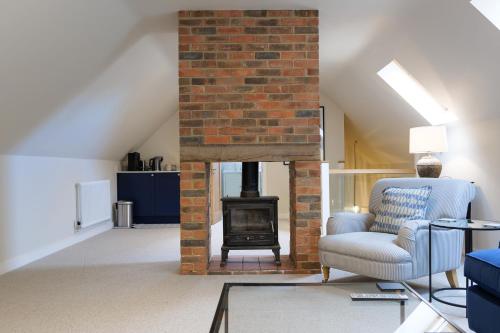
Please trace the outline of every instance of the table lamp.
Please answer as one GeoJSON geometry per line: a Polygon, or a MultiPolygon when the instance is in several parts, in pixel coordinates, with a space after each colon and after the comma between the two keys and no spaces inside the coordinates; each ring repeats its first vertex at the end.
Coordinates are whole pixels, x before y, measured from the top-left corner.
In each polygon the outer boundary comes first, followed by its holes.
{"type": "Polygon", "coordinates": [[[442,170],[442,165],[439,159],[432,155],[434,153],[447,152],[448,148],[446,126],[426,126],[420,127],[410,128],[410,139],[409,150],[411,154],[426,154],[419,159],[416,165],[417,167],[417,172],[420,177],[435,178],[439,178],[442,170]]]}

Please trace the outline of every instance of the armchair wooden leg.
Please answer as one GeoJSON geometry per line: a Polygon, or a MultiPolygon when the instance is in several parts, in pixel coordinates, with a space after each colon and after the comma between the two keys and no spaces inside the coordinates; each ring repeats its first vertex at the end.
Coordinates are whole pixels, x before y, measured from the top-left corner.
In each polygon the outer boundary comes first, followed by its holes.
{"type": "Polygon", "coordinates": [[[457,272],[456,270],[451,270],[446,272],[446,276],[451,287],[454,288],[458,288],[459,286],[457,272]]]}
{"type": "Polygon", "coordinates": [[[322,266],[323,280],[322,282],[324,283],[328,282],[330,275],[330,267],[326,266],[322,266]]]}

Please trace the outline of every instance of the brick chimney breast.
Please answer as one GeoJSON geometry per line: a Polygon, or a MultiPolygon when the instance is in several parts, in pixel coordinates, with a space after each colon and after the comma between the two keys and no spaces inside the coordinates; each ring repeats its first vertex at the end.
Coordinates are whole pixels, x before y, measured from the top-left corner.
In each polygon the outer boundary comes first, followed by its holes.
{"type": "Polygon", "coordinates": [[[318,10],[224,10],[220,11],[179,11],[179,93],[181,162],[242,161],[307,161],[320,159],[320,142],[318,28],[318,10]]]}

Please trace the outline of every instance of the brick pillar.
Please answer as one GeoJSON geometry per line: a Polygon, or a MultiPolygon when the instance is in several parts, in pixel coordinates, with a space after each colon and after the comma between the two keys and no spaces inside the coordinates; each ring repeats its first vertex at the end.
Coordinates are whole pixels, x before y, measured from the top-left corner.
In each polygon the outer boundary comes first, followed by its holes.
{"type": "Polygon", "coordinates": [[[321,233],[321,161],[309,162],[295,161],[290,163],[290,258],[295,264],[297,269],[306,272],[315,273],[319,272],[320,267],[318,251],[318,243],[321,233]]]}
{"type": "Polygon", "coordinates": [[[181,231],[181,274],[206,274],[207,272],[210,254],[210,235],[209,212],[209,164],[201,162],[182,162],[180,167],[181,213],[181,221],[180,225],[181,231]]]}

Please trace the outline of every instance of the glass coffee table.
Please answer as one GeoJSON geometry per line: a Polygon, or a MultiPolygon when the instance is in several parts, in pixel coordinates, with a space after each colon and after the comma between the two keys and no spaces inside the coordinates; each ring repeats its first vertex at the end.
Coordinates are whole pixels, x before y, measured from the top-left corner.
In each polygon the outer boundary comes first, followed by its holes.
{"type": "Polygon", "coordinates": [[[465,332],[448,320],[409,286],[403,282],[405,290],[400,293],[408,296],[408,300],[352,301],[350,294],[355,293],[381,293],[374,282],[369,283],[226,283],[223,288],[210,331],[211,333],[280,332],[343,332],[399,332],[465,332]]]}

